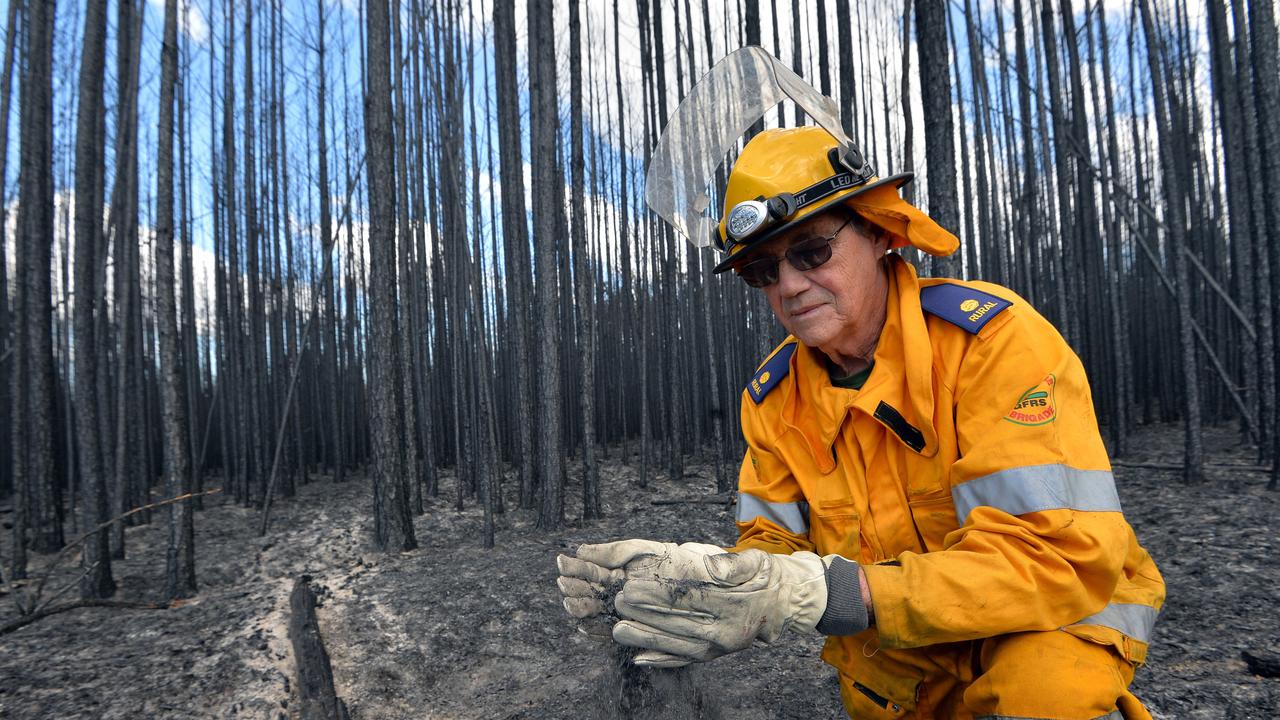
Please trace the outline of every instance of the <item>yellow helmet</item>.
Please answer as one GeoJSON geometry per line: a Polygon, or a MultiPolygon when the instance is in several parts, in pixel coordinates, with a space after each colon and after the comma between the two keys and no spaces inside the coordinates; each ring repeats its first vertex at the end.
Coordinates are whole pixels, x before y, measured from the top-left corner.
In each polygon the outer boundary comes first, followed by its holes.
{"type": "Polygon", "coordinates": [[[958,249],[959,240],[901,197],[898,190],[913,178],[914,173],[902,173],[879,179],[858,151],[850,146],[841,147],[835,138],[821,127],[808,126],[791,129],[772,129],[761,132],[748,142],[731,170],[725,192],[724,208],[714,241],[728,255],[714,270],[715,274],[733,267],[751,251],[794,225],[841,202],[892,235],[891,249],[910,244],[933,255],[946,256],[958,249]]]}

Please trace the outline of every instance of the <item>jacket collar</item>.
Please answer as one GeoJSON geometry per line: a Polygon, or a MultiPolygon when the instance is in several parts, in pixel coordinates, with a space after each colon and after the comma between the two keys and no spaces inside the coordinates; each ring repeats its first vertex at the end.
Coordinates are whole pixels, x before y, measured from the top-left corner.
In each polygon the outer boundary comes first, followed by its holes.
{"type": "Polygon", "coordinates": [[[791,359],[791,371],[787,380],[782,418],[786,426],[803,437],[820,471],[827,474],[835,468],[833,444],[850,409],[860,411],[886,427],[890,435],[918,454],[931,458],[937,451],[937,436],[933,426],[934,402],[932,375],[932,349],[919,297],[920,286],[915,269],[898,255],[892,253],[889,257],[889,283],[885,321],[874,357],[875,366],[863,388],[855,392],[831,386],[825,358],[821,351],[801,345],[791,359]]]}

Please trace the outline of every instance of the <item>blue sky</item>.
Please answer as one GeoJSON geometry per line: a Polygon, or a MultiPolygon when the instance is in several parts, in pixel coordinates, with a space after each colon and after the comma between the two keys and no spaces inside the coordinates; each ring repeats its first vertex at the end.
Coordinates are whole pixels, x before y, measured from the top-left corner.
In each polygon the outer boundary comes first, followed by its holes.
{"type": "MultiPolygon", "coordinates": [[[[224,0],[190,0],[190,19],[186,27],[194,242],[199,249],[212,249],[211,182],[215,166],[210,146],[211,110],[220,132],[222,93],[221,47],[225,36],[224,0]],[[211,93],[210,61],[216,62],[211,93]]],[[[283,73],[294,232],[306,234],[319,209],[314,160],[307,152],[307,130],[316,120],[316,3],[310,0],[283,0],[283,73]]],[[[902,102],[900,91],[901,29],[899,0],[855,3],[855,44],[866,37],[872,44],[859,44],[856,74],[868,73],[872,110],[855,124],[868,127],[862,141],[882,172],[901,166],[902,102]],[[888,127],[882,106],[889,104],[888,127]]],[[[359,0],[326,0],[331,193],[338,213],[344,189],[345,162],[356,163],[362,154],[360,84],[361,24],[359,0]],[[349,120],[352,143],[345,142],[349,120]]],[[[77,0],[59,0],[54,72],[56,181],[61,188],[70,185],[74,110],[83,4],[77,0]]],[[[491,243],[499,233],[488,224],[489,139],[497,134],[483,94],[491,88],[491,35],[489,0],[480,0],[475,7],[475,24],[463,36],[474,63],[472,78],[477,107],[464,106],[467,126],[476,126],[479,167],[471,168],[482,180],[480,235],[491,243]]],[[[140,99],[140,157],[143,223],[151,212],[154,175],[155,131],[163,0],[145,0],[140,99]]],[[[614,162],[627,155],[636,171],[641,158],[639,56],[634,0],[620,2],[620,45],[629,147],[613,148],[607,119],[587,120],[588,134],[597,128],[606,135],[605,152],[614,162]]],[[[616,117],[612,2],[586,2],[584,6],[584,71],[616,117]]],[[[1130,5],[1112,0],[1108,6],[1119,109],[1129,109],[1127,59],[1123,42],[1130,5]]],[[[111,7],[106,70],[106,101],[108,105],[107,192],[112,182],[115,92],[115,5],[111,7]]],[[[738,45],[736,8],[715,2],[711,20],[716,58],[738,45]]],[[[668,110],[676,105],[675,52],[682,52],[686,29],[678,40],[667,1],[668,110]]],[[[911,103],[915,110],[914,166],[923,171],[923,126],[918,97],[918,55],[913,51],[911,103]]],[[[238,114],[243,100],[243,0],[239,0],[233,28],[237,43],[234,79],[238,114]]],[[[11,117],[6,193],[12,199],[17,175],[17,102],[11,117]]],[[[960,0],[953,0],[953,20],[961,63],[969,62],[960,0]]],[[[260,81],[254,86],[259,112],[266,101],[268,62],[260,50],[254,54],[260,81]]],[[[699,2],[693,5],[692,14],[698,72],[706,71],[699,2]]],[[[790,63],[790,12],[786,3],[780,9],[781,58],[790,63]]],[[[984,46],[982,56],[994,94],[1001,68],[994,47],[984,46]]],[[[556,9],[558,52],[565,58],[567,12],[562,2],[556,9]]],[[[966,72],[958,89],[961,112],[972,118],[972,100],[966,72]]],[[[762,41],[773,52],[770,5],[762,2],[762,41]]],[[[806,53],[799,72],[816,83],[816,52],[806,53]]],[[[567,114],[567,60],[559,63],[562,110],[567,114]]],[[[1193,4],[1193,38],[1203,39],[1202,5],[1193,4]]],[[[524,54],[524,3],[516,3],[520,53],[524,54]]],[[[995,0],[980,0],[975,5],[989,25],[995,0]]],[[[242,117],[237,116],[237,167],[243,163],[242,117]]],[[[809,37],[816,37],[816,20],[812,11],[801,14],[809,37]]],[[[613,195],[592,199],[604,212],[616,212],[613,195]]],[[[830,42],[835,44],[835,3],[827,2],[830,42]]],[[[265,31],[269,17],[258,0],[257,29],[265,31]]],[[[520,100],[527,123],[525,76],[522,62],[520,100]]],[[[641,196],[639,183],[631,183],[633,213],[641,196]]],[[[266,138],[259,132],[258,163],[265,160],[266,138]]],[[[606,224],[605,245],[617,245],[606,224]]],[[[923,197],[927,178],[921,178],[917,197],[923,197]]],[[[1005,29],[1012,53],[1012,22],[1005,29]]],[[[1012,0],[1002,2],[1007,21],[1012,0]]],[[[1085,4],[1082,0],[1076,10],[1082,20],[1085,4]]],[[[485,257],[498,256],[489,245],[485,257]]]]}

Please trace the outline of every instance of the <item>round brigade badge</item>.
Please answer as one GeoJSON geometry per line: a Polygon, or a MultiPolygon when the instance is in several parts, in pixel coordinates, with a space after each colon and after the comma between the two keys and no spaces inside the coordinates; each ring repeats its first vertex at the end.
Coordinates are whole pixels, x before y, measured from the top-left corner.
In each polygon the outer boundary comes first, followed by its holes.
{"type": "Polygon", "coordinates": [[[964,312],[971,312],[976,309],[979,305],[978,301],[975,299],[967,299],[960,304],[960,309],[964,312]]]}
{"type": "Polygon", "coordinates": [[[1021,425],[1034,426],[1047,424],[1056,418],[1056,405],[1054,395],[1056,380],[1055,375],[1049,374],[1041,382],[1023,392],[1015,404],[1014,408],[1005,416],[1005,420],[1021,425]]]}

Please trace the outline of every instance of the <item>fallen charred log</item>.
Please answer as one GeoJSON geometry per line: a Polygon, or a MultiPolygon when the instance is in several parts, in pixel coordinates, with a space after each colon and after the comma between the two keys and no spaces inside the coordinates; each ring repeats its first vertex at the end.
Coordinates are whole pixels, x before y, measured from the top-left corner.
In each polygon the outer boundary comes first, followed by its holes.
{"type": "Polygon", "coordinates": [[[289,634],[293,649],[296,667],[296,679],[301,707],[301,717],[305,720],[319,719],[336,720],[349,720],[349,714],[344,703],[336,694],[330,660],[318,628],[315,595],[310,585],[310,576],[304,575],[296,580],[290,598],[291,615],[289,626],[289,634]]]}

